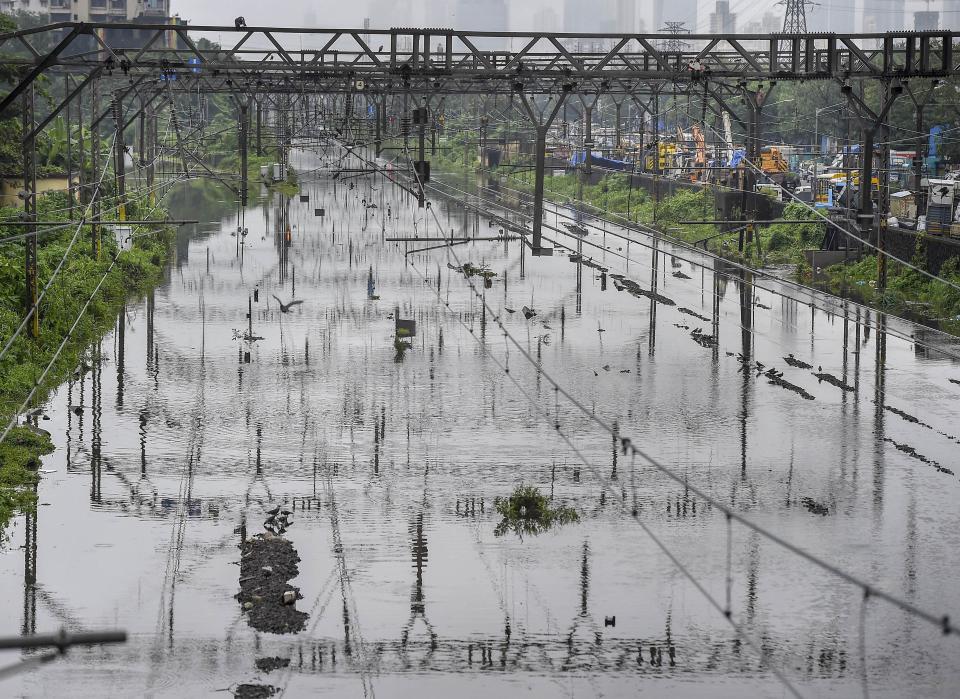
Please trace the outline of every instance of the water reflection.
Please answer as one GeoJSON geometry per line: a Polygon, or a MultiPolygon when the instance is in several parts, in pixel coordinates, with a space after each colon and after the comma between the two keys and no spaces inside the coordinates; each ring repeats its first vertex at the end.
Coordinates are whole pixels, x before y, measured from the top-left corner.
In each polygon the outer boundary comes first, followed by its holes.
{"type": "MultiPolygon", "coordinates": [[[[239,248],[231,203],[223,204],[216,226],[194,231],[170,280],[139,302],[56,398],[52,424],[66,443],[59,475],[42,481],[43,517],[25,521],[7,596],[25,595],[22,628],[47,627],[55,616],[42,592],[84,623],[106,618],[138,630],[130,645],[97,659],[69,658],[13,690],[35,696],[72,673],[82,694],[98,692],[105,676],[120,694],[141,695],[147,674],[157,694],[179,682],[207,692],[249,679],[253,658],[270,654],[290,659],[290,695],[308,695],[360,677],[432,697],[448,695],[422,679],[471,680],[484,692],[514,693],[518,682],[547,697],[557,676],[592,682],[610,696],[631,693],[641,672],[654,693],[672,694],[724,684],[747,697],[776,685],[766,669],[628,519],[631,512],[651,525],[711,587],[721,584],[726,529],[715,511],[641,462],[624,464],[616,442],[568,407],[514,349],[509,370],[553,418],[546,424],[487,355],[507,359],[498,328],[449,268],[446,250],[411,253],[384,238],[438,233],[417,206],[377,177],[335,187],[326,179],[308,183],[308,202],[276,196],[244,219],[251,231],[239,248]],[[315,628],[294,637],[257,636],[236,621],[237,540],[260,532],[263,507],[287,501],[297,510],[298,526],[288,533],[302,558],[298,582],[315,628]],[[523,481],[576,508],[582,520],[532,538],[494,537],[498,515],[484,504],[511,493],[523,481]],[[419,335],[402,363],[393,362],[394,311],[417,322],[419,335]],[[557,422],[602,474],[585,467],[555,438],[557,422]],[[233,336],[253,306],[255,343],[233,336]],[[287,314],[277,312],[272,295],[305,303],[287,314]],[[623,499],[599,494],[610,482],[623,484],[623,499]],[[89,689],[80,666],[96,668],[97,688],[89,689]],[[42,588],[38,585],[37,558],[44,557],[42,588]],[[113,346],[118,367],[103,367],[113,346]]],[[[891,444],[918,444],[946,465],[957,445],[944,437],[956,407],[947,399],[929,401],[938,369],[859,308],[818,317],[796,301],[758,305],[759,281],[712,260],[707,271],[665,263],[677,251],[666,240],[628,248],[635,277],[650,280],[648,299],[604,290],[604,275],[583,281],[584,249],[615,234],[577,215],[591,231],[553,259],[529,257],[522,243],[469,243],[462,256],[499,272],[484,298],[537,360],[595,411],[701,487],[709,487],[754,517],[777,523],[797,544],[862,571],[890,569],[922,606],[951,608],[960,602],[949,581],[960,548],[930,513],[955,513],[955,480],[891,444]],[[791,355],[840,378],[847,390],[818,380],[801,367],[783,368],[815,401],[771,385],[754,370],[758,361],[770,368],[791,355]],[[692,343],[680,307],[697,314],[714,343],[692,343]],[[541,313],[531,320],[505,311],[532,303],[541,313]],[[924,423],[914,423],[883,407],[900,404],[924,423]],[[873,420],[860,418],[860,401],[874,402],[873,420]],[[797,505],[806,498],[826,506],[827,515],[797,505]],[[864,351],[874,324],[874,363],[864,351]]],[[[764,540],[743,534],[734,541],[732,596],[737,617],[758,640],[770,665],[789,667],[816,691],[845,695],[860,688],[850,589],[795,563],[764,540]]],[[[896,615],[885,615],[870,628],[871,670],[894,691],[946,696],[956,672],[936,641],[922,638],[896,615]],[[905,643],[923,657],[895,652],[905,643]]],[[[490,232],[487,214],[435,198],[432,208],[453,232],[490,232]]],[[[627,268],[610,250],[601,261],[612,276],[627,268]]]]}

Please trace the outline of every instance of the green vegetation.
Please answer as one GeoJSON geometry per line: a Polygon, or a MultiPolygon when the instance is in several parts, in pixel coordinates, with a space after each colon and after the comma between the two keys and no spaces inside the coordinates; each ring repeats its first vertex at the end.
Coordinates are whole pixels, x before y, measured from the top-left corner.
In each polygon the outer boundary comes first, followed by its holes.
{"type": "Polygon", "coordinates": [[[17,512],[30,511],[36,504],[32,487],[38,480],[39,457],[53,451],[53,444],[49,437],[41,432],[26,427],[14,429],[0,446],[0,536],[12,515],[17,512]]]}
{"type": "MultiPolygon", "coordinates": [[[[117,313],[129,295],[142,292],[159,281],[168,256],[173,233],[165,229],[138,230],[131,250],[120,253],[111,231],[103,229],[101,254],[99,260],[92,255],[91,228],[84,225],[72,249],[67,253],[75,228],[71,227],[40,237],[38,244],[38,272],[40,289],[45,286],[62,259],[67,259],[40,305],[40,336],[33,340],[26,331],[20,334],[0,363],[0,432],[17,416],[17,411],[38,381],[88,300],[93,298],[65,347],[42,382],[28,408],[42,404],[52,390],[66,379],[81,362],[87,347],[113,326],[117,313]],[[97,294],[92,293],[102,278],[103,282],[97,294]],[[118,261],[110,270],[115,255],[118,261]]],[[[0,529],[4,528],[11,514],[33,506],[32,486],[37,482],[36,468],[39,456],[52,450],[49,440],[37,435],[30,427],[16,427],[0,445],[0,529]]],[[[5,341],[13,336],[23,317],[26,288],[23,269],[24,245],[21,239],[0,244],[0,337],[5,341]]],[[[67,196],[63,193],[51,193],[38,198],[39,218],[45,221],[67,221],[67,196]]],[[[166,211],[148,211],[143,201],[131,200],[127,213],[134,219],[149,216],[164,218],[166,211]]],[[[0,207],[0,221],[17,220],[18,210],[0,207]]],[[[22,229],[0,224],[0,238],[22,233],[22,229]]]]}
{"type": "MultiPolygon", "coordinates": [[[[548,176],[545,181],[545,196],[555,202],[575,204],[597,215],[609,215],[616,219],[655,227],[667,236],[689,243],[696,243],[709,238],[708,247],[721,255],[738,258],[755,265],[788,263],[803,266],[803,250],[819,246],[823,235],[821,225],[789,222],[810,219],[810,213],[803,205],[793,203],[786,207],[783,223],[757,229],[753,243],[741,258],[738,249],[738,232],[718,236],[720,230],[712,224],[680,224],[681,221],[711,220],[718,217],[713,192],[707,189],[680,189],[673,194],[655,197],[645,189],[630,185],[630,175],[617,173],[608,174],[595,184],[586,184],[579,173],[569,172],[562,175],[548,176]]],[[[431,158],[437,171],[469,174],[482,171],[475,134],[468,129],[462,119],[452,119],[437,154],[431,158]]],[[[490,174],[501,177],[510,188],[531,194],[534,188],[534,175],[530,155],[519,155],[500,167],[488,168],[490,174]]],[[[403,141],[394,141],[390,146],[400,148],[403,141]]],[[[668,182],[665,178],[663,188],[667,189],[668,182]]]]}
{"type": "MultiPolygon", "coordinates": [[[[723,256],[736,259],[757,267],[774,264],[795,264],[797,280],[809,283],[811,272],[803,254],[805,250],[820,248],[824,233],[824,224],[806,222],[813,217],[808,207],[798,203],[791,203],[786,206],[781,222],[756,229],[752,243],[741,256],[738,250],[738,231],[720,235],[716,226],[683,224],[679,222],[719,218],[715,210],[714,195],[710,190],[682,189],[657,201],[647,190],[631,187],[628,174],[606,174],[597,184],[586,184],[579,173],[569,173],[545,179],[545,195],[554,202],[575,204],[595,214],[655,227],[667,236],[690,243],[697,243],[709,238],[709,249],[723,256]]],[[[882,310],[934,322],[942,329],[957,334],[960,330],[960,298],[955,290],[895,263],[890,263],[888,288],[882,295],[875,291],[876,258],[868,257],[857,264],[829,269],[831,290],[842,295],[851,295],[882,310]]],[[[475,134],[454,118],[452,124],[460,124],[460,130],[449,128],[435,161],[437,170],[469,174],[482,172],[501,177],[508,187],[529,194],[533,192],[534,178],[530,155],[515,156],[505,167],[481,168],[475,134]]],[[[941,276],[960,284],[957,260],[953,260],[941,270],[941,276]]],[[[919,236],[914,264],[922,267],[926,236],[919,236]]],[[[789,130],[801,122],[786,120],[780,125],[789,130]]],[[[816,97],[804,92],[804,99],[816,97]]]]}
{"type": "MultiPolygon", "coordinates": [[[[789,222],[807,220],[812,215],[802,204],[792,203],[787,206],[781,223],[758,229],[754,234],[754,243],[740,257],[737,232],[720,235],[717,227],[710,224],[699,225],[680,222],[713,219],[717,217],[713,192],[706,189],[682,189],[657,201],[647,190],[629,186],[629,175],[608,174],[595,185],[580,184],[577,173],[546,178],[545,189],[547,197],[559,202],[585,203],[585,208],[599,215],[615,214],[616,218],[655,227],[668,236],[689,243],[697,243],[709,238],[708,248],[724,256],[738,258],[755,265],[790,263],[800,265],[803,261],[803,250],[819,247],[823,234],[820,224],[789,222]]],[[[532,193],[532,174],[507,176],[519,188],[532,193]]]]}
{"type": "MultiPolygon", "coordinates": [[[[899,314],[934,322],[940,329],[955,335],[960,335],[960,292],[946,284],[936,281],[898,263],[889,263],[887,289],[881,293],[876,289],[877,267],[877,256],[868,256],[855,263],[847,265],[836,265],[827,269],[830,289],[836,293],[851,295],[883,311],[899,314]]],[[[941,269],[939,276],[960,286],[960,258],[951,258],[941,269]]],[[[918,248],[922,247],[923,236],[918,236],[918,248]]]]}
{"type": "Polygon", "coordinates": [[[496,273],[489,269],[489,266],[485,264],[477,265],[468,262],[463,265],[461,272],[467,277],[479,276],[486,281],[497,277],[496,273]]]}
{"type": "Polygon", "coordinates": [[[503,519],[495,528],[495,536],[502,536],[509,531],[514,531],[521,539],[524,534],[537,535],[546,531],[555,526],[579,521],[579,516],[575,510],[566,506],[552,507],[549,499],[533,486],[520,486],[516,488],[511,496],[504,498],[496,498],[494,506],[503,519]]]}

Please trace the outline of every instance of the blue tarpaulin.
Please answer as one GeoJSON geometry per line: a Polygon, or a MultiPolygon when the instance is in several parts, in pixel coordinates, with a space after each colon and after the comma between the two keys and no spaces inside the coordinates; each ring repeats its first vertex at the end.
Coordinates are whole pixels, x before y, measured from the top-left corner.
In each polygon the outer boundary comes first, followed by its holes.
{"type": "MultiPolygon", "coordinates": [[[[603,157],[595,153],[591,153],[591,162],[598,167],[608,169],[621,171],[630,170],[634,167],[632,162],[617,160],[603,157]]],[[[571,165],[577,166],[584,163],[586,158],[584,151],[575,151],[570,160],[571,165]]]]}

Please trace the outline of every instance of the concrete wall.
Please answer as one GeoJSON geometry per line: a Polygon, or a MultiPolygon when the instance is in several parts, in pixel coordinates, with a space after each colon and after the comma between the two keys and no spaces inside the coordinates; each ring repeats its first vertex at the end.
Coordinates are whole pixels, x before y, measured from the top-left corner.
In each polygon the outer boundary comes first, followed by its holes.
{"type": "MultiPolygon", "coordinates": [[[[0,181],[0,206],[23,208],[23,200],[19,198],[18,194],[23,188],[23,180],[4,179],[0,181]]],[[[41,194],[50,191],[65,191],[67,187],[67,181],[66,177],[55,177],[51,178],[37,178],[37,192],[41,194]]]]}
{"type": "MultiPolygon", "coordinates": [[[[960,240],[948,237],[927,235],[926,240],[926,258],[927,270],[933,274],[939,274],[942,267],[949,259],[960,256],[960,240]]],[[[897,229],[888,229],[886,236],[886,249],[892,256],[908,261],[912,261],[916,244],[916,233],[897,229]]]]}

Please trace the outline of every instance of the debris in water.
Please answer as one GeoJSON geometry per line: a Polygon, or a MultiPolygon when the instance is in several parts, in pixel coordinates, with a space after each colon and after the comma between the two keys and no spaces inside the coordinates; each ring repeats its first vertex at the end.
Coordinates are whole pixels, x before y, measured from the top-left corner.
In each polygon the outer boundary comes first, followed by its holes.
{"type": "Polygon", "coordinates": [[[820,381],[829,383],[845,391],[851,392],[855,391],[854,387],[847,384],[839,378],[831,374],[822,372],[820,373],[812,373],[820,381]]]}
{"type": "Polygon", "coordinates": [[[960,441],[958,438],[953,435],[943,432],[924,422],[915,416],[904,411],[889,405],[883,405],[884,409],[897,415],[908,422],[919,425],[920,426],[935,431],[942,436],[954,441],[960,441]]]}
{"type": "Polygon", "coordinates": [[[953,471],[947,468],[943,467],[935,461],[917,452],[916,449],[909,445],[899,443],[890,438],[884,437],[884,441],[891,443],[900,451],[922,462],[933,466],[938,471],[950,475],[954,475],[953,471]]]}
{"type": "Polygon", "coordinates": [[[692,278],[682,272],[682,271],[678,270],[674,272],[672,276],[679,279],[683,279],[688,280],[692,278]]]}
{"type": "Polygon", "coordinates": [[[524,317],[528,320],[537,315],[536,311],[524,305],[521,310],[524,315],[524,317]]]}
{"type": "Polygon", "coordinates": [[[586,236],[588,233],[587,229],[580,225],[572,223],[565,223],[561,224],[567,228],[569,232],[579,236],[586,236]]]}
{"type": "Polygon", "coordinates": [[[783,358],[786,363],[792,367],[797,368],[809,370],[813,369],[813,366],[795,358],[791,352],[788,356],[783,358]]]}
{"type": "Polygon", "coordinates": [[[478,276],[486,280],[496,277],[496,273],[489,269],[488,265],[482,264],[478,266],[468,262],[459,267],[456,267],[447,262],[448,267],[457,272],[462,273],[465,277],[469,278],[474,276],[478,276]]]}
{"type": "Polygon", "coordinates": [[[705,322],[711,322],[711,319],[696,312],[690,309],[683,307],[681,307],[677,310],[681,313],[695,317],[705,322]]]}
{"type": "Polygon", "coordinates": [[[827,506],[817,502],[808,496],[801,499],[801,503],[807,510],[813,514],[824,516],[829,515],[829,509],[827,506]]]}
{"type": "Polygon", "coordinates": [[[277,693],[278,689],[272,686],[267,685],[243,684],[236,687],[233,692],[235,699],[266,699],[277,693]]]}
{"type": "Polygon", "coordinates": [[[701,328],[697,328],[690,332],[691,336],[697,343],[706,348],[712,348],[718,346],[718,339],[713,335],[704,334],[701,328]]]}
{"type": "Polygon", "coordinates": [[[272,657],[258,658],[255,662],[256,667],[261,671],[267,673],[289,666],[290,662],[290,658],[272,657]]]}
{"type": "Polygon", "coordinates": [[[960,380],[950,378],[949,381],[955,384],[960,385],[960,380]]]}
{"type": "Polygon", "coordinates": [[[279,634],[301,632],[309,615],[283,602],[285,593],[291,592],[296,599],[300,599],[299,589],[288,584],[289,580],[295,578],[299,573],[297,563],[301,560],[290,541],[268,534],[251,538],[244,542],[241,549],[240,591],[235,597],[246,612],[248,624],[258,631],[279,634]],[[265,572],[264,568],[269,568],[271,573],[265,572]]]}
{"type": "Polygon", "coordinates": [[[667,306],[675,306],[676,304],[673,300],[651,290],[644,290],[640,285],[633,281],[625,278],[622,283],[624,288],[635,296],[639,297],[641,296],[652,299],[667,306]]]}

